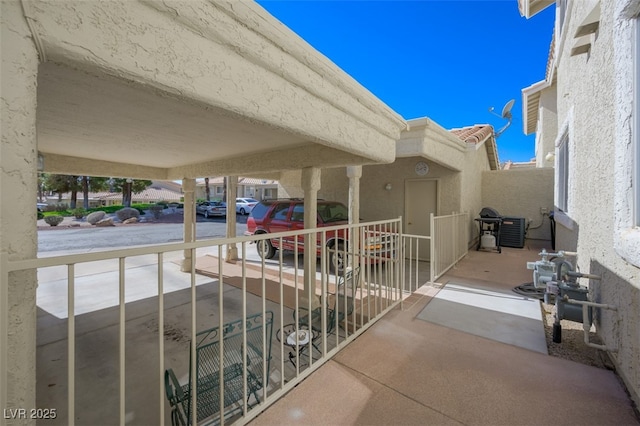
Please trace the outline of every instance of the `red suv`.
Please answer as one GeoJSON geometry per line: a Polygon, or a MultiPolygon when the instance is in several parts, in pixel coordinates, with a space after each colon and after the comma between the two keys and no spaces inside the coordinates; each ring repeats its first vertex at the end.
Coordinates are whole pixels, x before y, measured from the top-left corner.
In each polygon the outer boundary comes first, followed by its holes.
{"type": "MultiPolygon", "coordinates": [[[[304,229],[304,201],[300,199],[280,199],[263,201],[255,205],[247,220],[247,230],[244,235],[254,235],[299,230],[304,229]]],[[[341,203],[330,201],[324,201],[318,200],[317,228],[344,224],[348,224],[348,208],[341,203]]],[[[345,246],[344,229],[327,235],[327,247],[337,249],[330,251],[330,264],[334,270],[341,271],[344,266],[344,252],[345,246]]],[[[266,259],[272,258],[275,254],[276,249],[295,251],[296,237],[282,238],[282,247],[280,247],[280,239],[276,238],[269,240],[258,240],[257,245],[257,250],[260,256],[266,259]]],[[[299,254],[305,250],[302,236],[298,236],[297,241],[299,254]]],[[[320,248],[318,248],[318,257],[320,254],[320,248]]]]}

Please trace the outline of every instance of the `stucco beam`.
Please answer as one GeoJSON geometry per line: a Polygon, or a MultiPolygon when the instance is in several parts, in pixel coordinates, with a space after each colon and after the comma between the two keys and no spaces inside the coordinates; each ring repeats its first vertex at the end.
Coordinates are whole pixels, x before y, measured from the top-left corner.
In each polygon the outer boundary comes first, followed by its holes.
{"type": "Polygon", "coordinates": [[[46,153],[42,153],[44,164],[44,171],[48,173],[59,174],[85,176],[120,177],[125,178],[157,180],[171,180],[167,178],[167,169],[143,166],[126,163],[120,163],[90,159],[46,153]]]}
{"type": "Polygon", "coordinates": [[[216,26],[205,24],[202,17],[202,11],[195,7],[184,7],[183,2],[176,2],[167,6],[167,2],[148,1],[148,5],[156,10],[173,15],[179,5],[180,9],[177,19],[181,22],[203,34],[211,34],[216,41],[222,43],[254,63],[280,76],[287,81],[306,90],[315,96],[326,100],[336,108],[362,118],[366,123],[388,137],[396,139],[398,131],[406,128],[405,120],[332,62],[266,11],[256,2],[219,1],[206,4],[215,20],[216,26]]]}
{"type": "Polygon", "coordinates": [[[185,178],[195,178],[209,176],[244,175],[247,170],[253,175],[263,176],[287,170],[297,170],[310,167],[323,168],[329,168],[355,165],[372,164],[371,160],[367,158],[342,152],[322,145],[312,145],[310,146],[303,146],[291,149],[253,154],[236,158],[213,161],[185,167],[170,169],[165,180],[173,180],[185,178]]]}
{"type": "Polygon", "coordinates": [[[99,71],[119,78],[129,83],[152,87],[172,95],[226,111],[244,119],[269,125],[312,141],[377,161],[391,161],[388,157],[406,124],[404,120],[349,76],[253,2],[212,2],[208,1],[150,2],[117,1],[105,2],[68,1],[60,2],[33,1],[27,3],[26,12],[34,25],[48,60],[91,72],[99,71]]]}
{"type": "Polygon", "coordinates": [[[466,149],[466,144],[458,138],[428,118],[422,118],[409,121],[409,130],[403,133],[400,140],[396,143],[396,157],[400,158],[413,157],[422,157],[430,160],[456,171],[460,171],[463,164],[466,149]]]}

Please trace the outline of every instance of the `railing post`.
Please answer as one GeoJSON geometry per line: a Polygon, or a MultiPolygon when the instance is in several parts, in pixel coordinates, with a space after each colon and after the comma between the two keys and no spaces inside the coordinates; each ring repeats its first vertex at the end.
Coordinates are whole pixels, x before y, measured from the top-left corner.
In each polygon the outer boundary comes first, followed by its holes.
{"type": "Polygon", "coordinates": [[[9,279],[8,264],[8,255],[4,250],[0,254],[0,408],[8,407],[7,402],[7,387],[8,379],[7,375],[8,355],[8,288],[9,279]]]}
{"type": "Polygon", "coordinates": [[[430,280],[433,284],[435,281],[435,261],[436,263],[435,254],[436,249],[435,246],[436,233],[435,230],[435,218],[433,213],[430,213],[430,227],[431,231],[430,240],[430,280]]]}

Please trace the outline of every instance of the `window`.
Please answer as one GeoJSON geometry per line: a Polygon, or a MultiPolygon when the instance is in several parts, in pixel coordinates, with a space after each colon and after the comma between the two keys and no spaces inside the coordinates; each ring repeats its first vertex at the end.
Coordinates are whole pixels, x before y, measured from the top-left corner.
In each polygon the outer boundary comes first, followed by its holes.
{"type": "Polygon", "coordinates": [[[565,133],[560,141],[558,148],[558,183],[557,187],[558,191],[557,195],[556,206],[565,213],[568,212],[569,166],[569,138],[568,133],[565,133]]]}
{"type": "Polygon", "coordinates": [[[302,204],[296,204],[295,206],[294,204],[293,212],[291,218],[292,221],[296,221],[303,222],[304,220],[304,205],[302,204]]]}
{"type": "Polygon", "coordinates": [[[289,208],[289,203],[284,203],[277,205],[274,209],[272,213],[272,218],[275,220],[287,220],[287,216],[289,208]]]}

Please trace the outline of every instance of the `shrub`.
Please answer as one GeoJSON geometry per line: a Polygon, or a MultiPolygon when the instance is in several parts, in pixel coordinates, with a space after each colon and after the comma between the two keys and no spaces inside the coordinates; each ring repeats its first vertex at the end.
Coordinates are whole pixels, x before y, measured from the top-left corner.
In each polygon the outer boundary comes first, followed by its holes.
{"type": "MultiPolygon", "coordinates": [[[[123,205],[114,205],[110,206],[102,206],[97,208],[93,208],[88,211],[92,212],[97,211],[102,211],[108,214],[112,213],[116,213],[120,210],[123,209],[123,205]]],[[[148,207],[153,204],[136,204],[131,207],[139,211],[140,215],[144,215],[143,209],[149,208],[148,207]]]]}
{"type": "Polygon", "coordinates": [[[163,214],[164,206],[160,205],[153,205],[149,207],[149,209],[155,219],[159,219],[162,215],[163,214]]]}
{"type": "Polygon", "coordinates": [[[89,214],[86,219],[89,224],[94,225],[101,220],[107,215],[104,211],[96,211],[89,214]]]}
{"type": "Polygon", "coordinates": [[[73,216],[78,219],[82,219],[87,213],[87,211],[83,208],[79,207],[81,208],[77,208],[72,211],[73,216]]]}
{"type": "Polygon", "coordinates": [[[53,206],[53,210],[57,212],[63,212],[69,208],[68,204],[62,203],[58,203],[53,206]]]}
{"type": "Polygon", "coordinates": [[[42,212],[38,211],[37,213],[37,217],[38,221],[39,219],[43,219],[44,218],[44,214],[42,212]]]}
{"type": "Polygon", "coordinates": [[[138,218],[139,218],[140,214],[140,212],[136,209],[134,208],[126,207],[121,209],[116,212],[116,215],[121,222],[133,217],[138,218]]]}
{"type": "Polygon", "coordinates": [[[61,223],[64,219],[63,216],[53,215],[52,216],[48,216],[44,218],[44,221],[51,226],[56,226],[61,223]]]}

